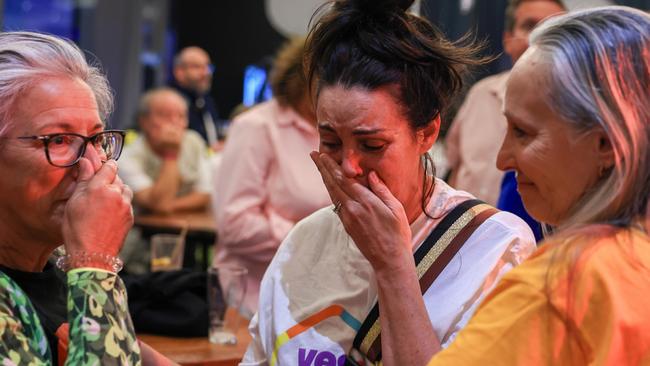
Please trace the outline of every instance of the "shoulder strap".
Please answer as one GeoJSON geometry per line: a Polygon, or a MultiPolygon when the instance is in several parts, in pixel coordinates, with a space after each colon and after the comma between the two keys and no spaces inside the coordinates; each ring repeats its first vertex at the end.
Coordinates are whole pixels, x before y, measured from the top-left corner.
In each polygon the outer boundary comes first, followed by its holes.
{"type": "MultiPolygon", "coordinates": [[[[449,212],[433,230],[414,254],[417,272],[422,293],[424,294],[478,226],[499,210],[479,200],[474,199],[462,202],[449,212]]],[[[381,328],[379,320],[379,306],[376,302],[372,309],[364,321],[353,341],[353,346],[349,353],[347,365],[357,365],[364,364],[354,361],[361,355],[373,363],[381,362],[381,342],[380,338],[381,328]]]]}

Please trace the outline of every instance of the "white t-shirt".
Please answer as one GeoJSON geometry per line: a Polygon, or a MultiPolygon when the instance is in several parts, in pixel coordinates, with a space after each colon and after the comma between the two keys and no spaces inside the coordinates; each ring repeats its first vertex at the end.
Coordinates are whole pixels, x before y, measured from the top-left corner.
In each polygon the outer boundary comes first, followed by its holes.
{"type": "MultiPolygon", "coordinates": [[[[178,167],[181,178],[181,183],[178,194],[180,196],[195,192],[210,193],[212,188],[211,183],[211,172],[207,153],[208,149],[200,135],[192,130],[186,130],[181,145],[178,161],[178,167]]],[[[162,159],[151,150],[144,136],[140,136],[134,141],[125,147],[119,160],[119,168],[118,173],[122,180],[136,193],[153,186],[159,174],[162,164],[162,159]]]]}
{"type": "MultiPolygon", "coordinates": [[[[359,327],[377,300],[377,285],[371,265],[360,252],[349,235],[345,231],[337,215],[325,207],[298,223],[282,244],[262,280],[258,313],[251,322],[250,329],[253,339],[240,365],[342,365],[359,327]],[[303,326],[297,324],[307,320],[311,324],[303,326]]],[[[507,212],[498,212],[477,228],[426,292],[424,298],[430,320],[443,347],[453,340],[456,334],[466,323],[482,299],[494,286],[501,276],[528,257],[535,250],[535,240],[529,228],[521,219],[507,212]]],[[[456,191],[440,180],[436,180],[436,188],[427,208],[433,220],[423,214],[411,225],[414,252],[446,214],[460,203],[473,197],[466,192],[456,191]]]]}

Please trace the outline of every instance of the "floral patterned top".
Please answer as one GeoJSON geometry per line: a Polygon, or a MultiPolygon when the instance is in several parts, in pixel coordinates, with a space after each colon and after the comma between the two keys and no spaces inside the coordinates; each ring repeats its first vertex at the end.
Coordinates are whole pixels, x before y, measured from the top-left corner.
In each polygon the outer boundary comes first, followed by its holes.
{"type": "MultiPolygon", "coordinates": [[[[67,272],[68,292],[67,302],[68,320],[70,325],[68,353],[66,365],[141,365],[140,349],[136,340],[134,328],[128,312],[126,292],[123,282],[115,273],[95,269],[83,268],[67,272]]],[[[53,365],[51,353],[38,317],[29,299],[14,281],[0,271],[0,366],[25,365],[53,365]]]]}

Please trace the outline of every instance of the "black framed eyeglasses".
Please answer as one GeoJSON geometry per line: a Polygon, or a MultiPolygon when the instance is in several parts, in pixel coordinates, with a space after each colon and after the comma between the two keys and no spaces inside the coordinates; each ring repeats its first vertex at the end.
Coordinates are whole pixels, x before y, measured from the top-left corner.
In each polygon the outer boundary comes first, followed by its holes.
{"type": "Polygon", "coordinates": [[[29,140],[42,140],[47,160],[50,164],[57,167],[69,167],[75,165],[85,153],[86,147],[90,142],[100,155],[101,160],[104,162],[111,159],[117,160],[121,153],[124,141],[125,131],[119,130],[106,130],[87,137],[76,133],[59,133],[36,136],[26,136],[18,137],[18,139],[29,140]]]}

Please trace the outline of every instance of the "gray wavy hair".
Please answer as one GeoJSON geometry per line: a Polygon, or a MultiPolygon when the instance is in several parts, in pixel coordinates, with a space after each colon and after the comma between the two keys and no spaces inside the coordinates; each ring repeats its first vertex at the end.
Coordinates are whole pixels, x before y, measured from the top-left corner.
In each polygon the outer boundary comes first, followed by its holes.
{"type": "Polygon", "coordinates": [[[0,136],[5,135],[8,128],[11,124],[11,111],[16,100],[28,89],[44,77],[63,77],[78,78],[89,86],[95,97],[98,107],[100,117],[104,122],[113,110],[113,94],[106,78],[98,65],[89,65],[83,53],[75,44],[70,41],[46,34],[30,32],[5,32],[0,34],[0,136]]]}
{"type": "Polygon", "coordinates": [[[620,226],[629,226],[637,219],[645,216],[650,189],[650,15],[642,11],[621,6],[613,6],[591,9],[564,15],[545,22],[531,34],[530,42],[549,68],[545,100],[551,109],[576,130],[586,132],[600,129],[604,131],[613,149],[615,160],[613,168],[604,171],[597,185],[583,196],[562,226],[563,228],[592,223],[608,223],[620,226]]]}

